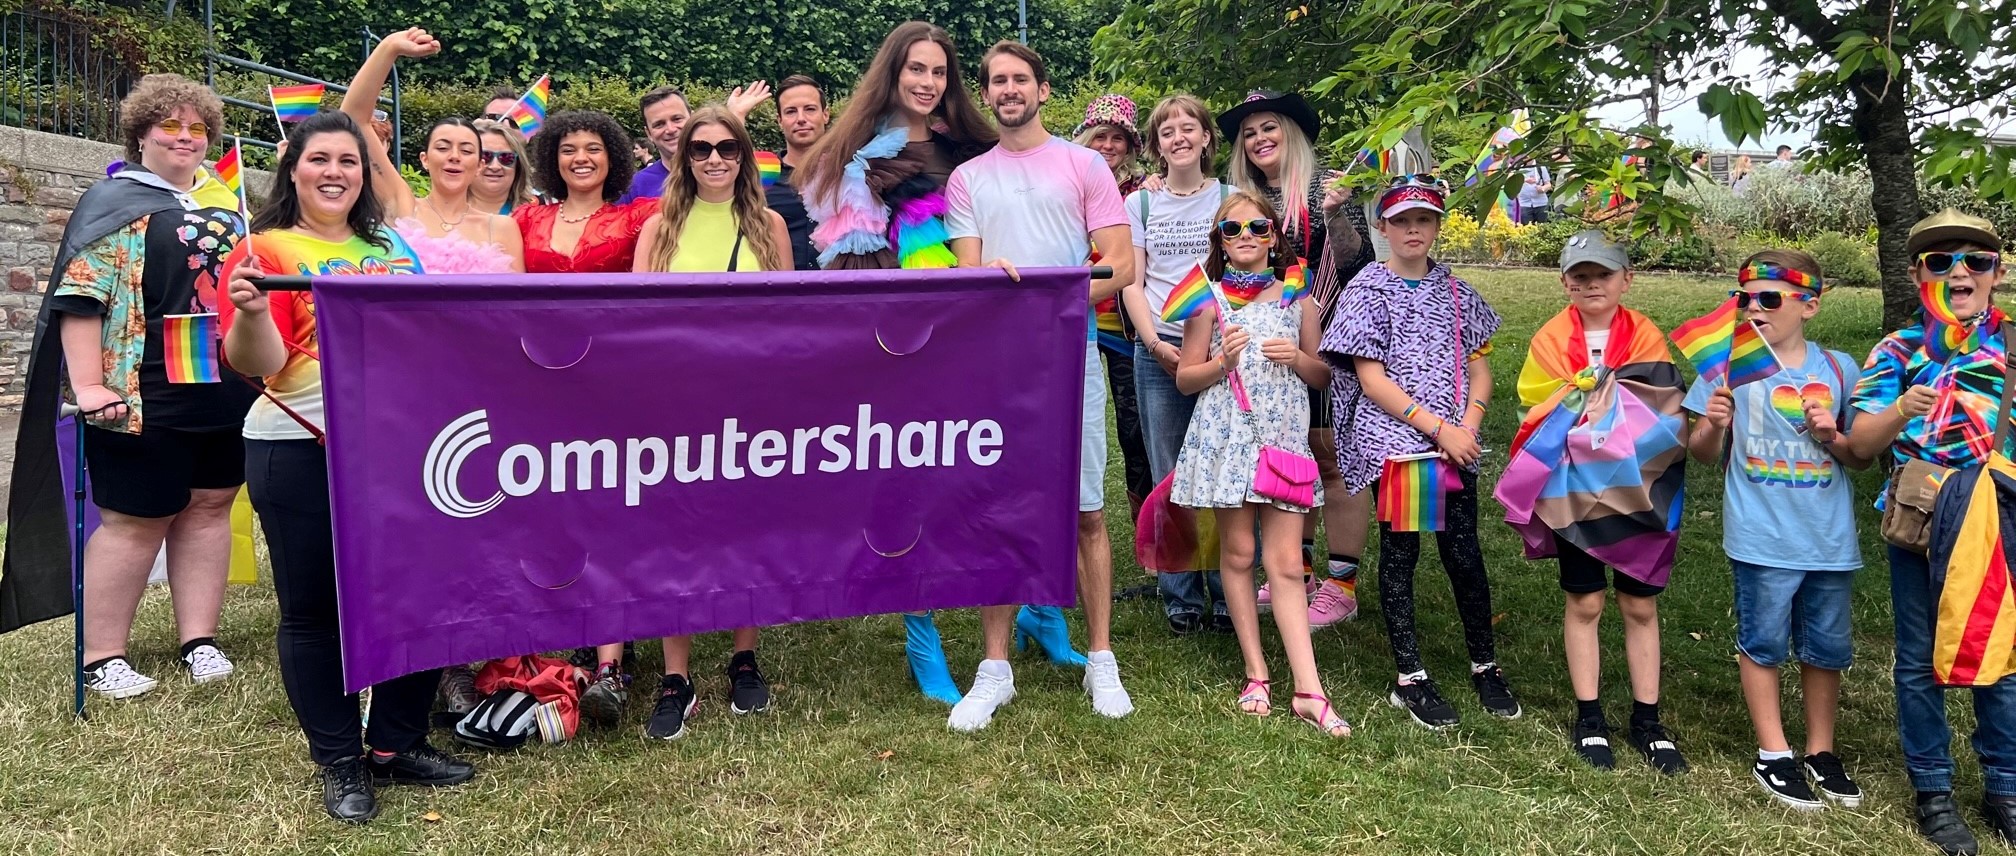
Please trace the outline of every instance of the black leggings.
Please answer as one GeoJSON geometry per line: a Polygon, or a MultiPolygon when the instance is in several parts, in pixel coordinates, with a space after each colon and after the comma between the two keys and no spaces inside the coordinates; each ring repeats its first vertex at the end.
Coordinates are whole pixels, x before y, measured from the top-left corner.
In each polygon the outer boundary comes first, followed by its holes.
{"type": "MultiPolygon", "coordinates": [[[[1450,581],[1473,665],[1496,661],[1489,585],[1477,533],[1477,475],[1462,473],[1462,491],[1449,495],[1444,530],[1435,533],[1439,555],[1450,581]]],[[[1415,571],[1421,552],[1421,532],[1393,532],[1388,525],[1381,523],[1378,589],[1390,644],[1399,673],[1408,674],[1423,670],[1415,617],[1415,571]]]]}
{"type": "Polygon", "coordinates": [[[1153,489],[1143,428],[1140,421],[1135,389],[1133,355],[1131,347],[1125,356],[1102,348],[1115,414],[1116,427],[1123,460],[1126,490],[1134,503],[1144,500],[1153,489]]]}
{"type": "Polygon", "coordinates": [[[279,667],[289,701],[309,743],[312,760],[324,766],[363,755],[364,740],[380,751],[403,752],[422,744],[429,730],[429,714],[439,677],[439,669],[409,675],[373,686],[368,736],[361,720],[358,695],[344,693],[326,457],[323,448],[314,440],[246,441],[246,472],[251,500],[267,540],[280,616],[277,637],[279,667]]]}

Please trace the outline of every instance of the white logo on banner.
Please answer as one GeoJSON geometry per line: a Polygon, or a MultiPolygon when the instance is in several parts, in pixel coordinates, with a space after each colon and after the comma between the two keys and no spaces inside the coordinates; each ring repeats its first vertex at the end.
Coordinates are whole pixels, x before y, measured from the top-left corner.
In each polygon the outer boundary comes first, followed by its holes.
{"type": "Polygon", "coordinates": [[[625,506],[639,506],[643,488],[659,485],[669,475],[678,483],[806,475],[810,469],[825,473],[954,466],[963,463],[987,468],[1001,461],[1005,440],[1003,428],[996,420],[934,420],[894,424],[874,421],[871,404],[860,404],[856,423],[745,432],[736,417],[723,419],[720,432],[691,436],[555,441],[544,447],[521,442],[503,450],[494,471],[498,491],[480,502],[462,495],[459,475],[468,456],[492,443],[487,410],[474,410],[450,422],[434,438],[423,461],[423,482],[430,504],[449,517],[467,519],[487,514],[509,497],[525,497],[544,488],[550,493],[620,489],[625,506]]]}

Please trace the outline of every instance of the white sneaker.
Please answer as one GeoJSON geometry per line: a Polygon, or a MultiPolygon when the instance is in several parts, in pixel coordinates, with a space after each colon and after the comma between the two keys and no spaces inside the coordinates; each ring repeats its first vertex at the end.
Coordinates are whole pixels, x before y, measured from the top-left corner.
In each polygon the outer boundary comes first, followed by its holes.
{"type": "Polygon", "coordinates": [[[1109,651],[1088,652],[1088,662],[1082,684],[1091,697],[1095,711],[1101,715],[1110,718],[1123,718],[1133,711],[1131,699],[1120,681],[1117,661],[1113,653],[1109,651]]]}
{"type": "Polygon", "coordinates": [[[135,671],[125,657],[113,657],[98,668],[86,672],[86,688],[114,700],[142,695],[156,688],[158,681],[135,671]]]}
{"type": "Polygon", "coordinates": [[[199,684],[222,680],[231,676],[234,671],[234,665],[216,646],[209,644],[204,644],[196,647],[182,658],[193,682],[199,684]]]}
{"type": "Polygon", "coordinates": [[[1011,669],[1007,661],[997,660],[983,660],[980,665],[971,688],[953,708],[948,719],[948,727],[955,731],[972,732],[982,729],[989,725],[996,710],[1013,700],[1016,694],[1011,669]]]}

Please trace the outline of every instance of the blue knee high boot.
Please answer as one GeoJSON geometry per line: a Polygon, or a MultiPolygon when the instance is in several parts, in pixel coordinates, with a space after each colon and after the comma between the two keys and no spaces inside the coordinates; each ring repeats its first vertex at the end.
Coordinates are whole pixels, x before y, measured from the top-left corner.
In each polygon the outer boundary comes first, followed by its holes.
{"type": "Polygon", "coordinates": [[[957,704],[962,695],[951,677],[939,634],[932,614],[904,614],[906,629],[906,654],[913,675],[925,696],[949,705],[957,704]]]}
{"type": "Polygon", "coordinates": [[[1086,657],[1072,647],[1067,623],[1060,608],[1053,606],[1023,606],[1017,613],[1015,624],[1018,650],[1026,650],[1031,642],[1055,664],[1081,668],[1087,665],[1086,657]]]}

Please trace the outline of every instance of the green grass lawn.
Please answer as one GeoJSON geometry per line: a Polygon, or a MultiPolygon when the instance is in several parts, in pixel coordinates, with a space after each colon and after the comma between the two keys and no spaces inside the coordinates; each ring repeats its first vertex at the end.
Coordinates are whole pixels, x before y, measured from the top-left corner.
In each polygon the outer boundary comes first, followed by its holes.
{"type": "MultiPolygon", "coordinates": [[[[630,727],[561,746],[479,757],[483,774],[468,786],[436,792],[385,789],[381,819],[359,830],[328,821],[275,667],[273,594],[264,586],[233,589],[220,642],[239,662],[232,681],[197,689],[174,669],[175,636],[165,591],[150,592],[135,632],[135,663],[164,682],[154,694],[128,702],[93,701],[88,724],[69,718],[70,622],[53,622],[0,638],[0,853],[1100,853],[1153,854],[1292,853],[1913,853],[1920,847],[1906,817],[1910,796],[1894,734],[1887,590],[1873,513],[1863,510],[1864,557],[1854,605],[1858,663],[1844,689],[1840,750],[1871,796],[1863,809],[1806,815],[1775,807],[1747,775],[1754,740],[1736,682],[1730,576],[1719,543],[1720,473],[1697,465],[1690,474],[1686,532],[1664,609],[1665,716],[1696,768],[1680,779],[1660,779],[1619,742],[1619,772],[1586,770],[1565,745],[1573,705],[1560,652],[1561,597],[1552,563],[1526,563],[1494,503],[1485,504],[1484,544],[1494,579],[1501,657],[1528,713],[1512,723],[1484,716],[1463,678],[1464,655],[1448,587],[1430,550],[1420,576],[1423,650],[1466,719],[1453,733],[1427,733],[1383,702],[1393,674],[1370,573],[1360,620],[1319,634],[1316,651],[1331,695],[1357,734],[1336,742],[1288,716],[1284,682],[1273,719],[1255,721],[1232,710],[1241,665],[1231,637],[1171,638],[1156,601],[1126,600],[1116,609],[1116,648],[1138,712],[1121,722],[1098,718],[1078,688],[1078,674],[1025,655],[1016,661],[1020,698],[975,737],[947,732],[944,708],[919,696],[905,671],[901,621],[882,617],[791,627],[766,633],[763,657],[779,701],[771,714],[740,719],[725,712],[725,636],[698,644],[702,709],[686,740],[648,744],[637,731],[649,702],[633,697],[630,727]]],[[[1501,468],[1516,418],[1512,385],[1531,332],[1563,303],[1558,278],[1542,271],[1468,271],[1507,320],[1492,359],[1499,388],[1486,435],[1501,468]]],[[[1625,300],[1669,328],[1722,300],[1728,282],[1645,276],[1625,300]]],[[[1811,336],[1861,357],[1881,334],[1875,291],[1846,291],[1828,296],[1811,336]]],[[[964,687],[980,655],[975,615],[969,611],[941,615],[955,674],[964,687]]],[[[1614,723],[1629,709],[1615,612],[1606,618],[1605,702],[1614,723]]],[[[1980,792],[1971,752],[1956,742],[1964,805],[1980,792]]],[[[1116,560],[1119,587],[1144,581],[1125,548],[1116,560]]],[[[1132,525],[1114,515],[1113,543],[1131,545],[1132,525]]],[[[1287,672],[1269,624],[1263,623],[1277,676],[1287,672]]],[[[1117,456],[1108,493],[1124,509],[1117,456]]],[[[1874,494],[1872,476],[1858,477],[1858,506],[1874,494]]],[[[1787,707],[1795,746],[1801,733],[1796,699],[1787,707]]],[[[1958,702],[1955,729],[1970,728],[1958,702]]]]}

